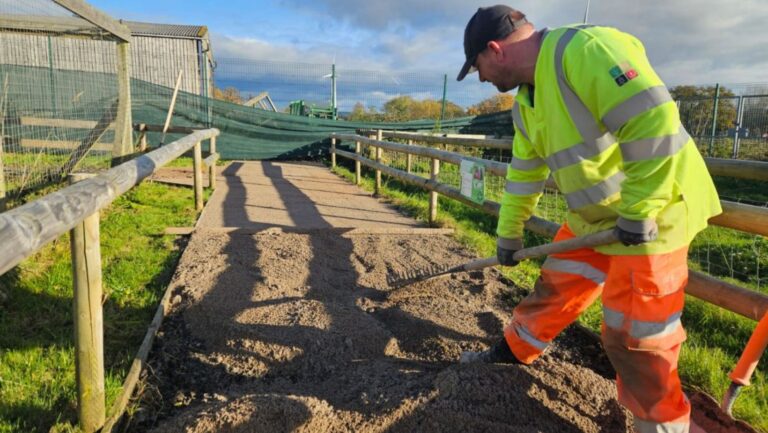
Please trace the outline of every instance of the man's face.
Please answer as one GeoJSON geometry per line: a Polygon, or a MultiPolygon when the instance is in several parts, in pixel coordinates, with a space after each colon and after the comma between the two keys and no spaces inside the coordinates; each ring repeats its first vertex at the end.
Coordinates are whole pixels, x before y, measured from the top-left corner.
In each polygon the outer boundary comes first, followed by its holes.
{"type": "Polygon", "coordinates": [[[516,74],[508,68],[505,68],[501,57],[491,48],[487,48],[478,55],[475,64],[480,82],[491,82],[501,92],[507,92],[517,87],[521,84],[520,80],[516,79],[516,74]]]}

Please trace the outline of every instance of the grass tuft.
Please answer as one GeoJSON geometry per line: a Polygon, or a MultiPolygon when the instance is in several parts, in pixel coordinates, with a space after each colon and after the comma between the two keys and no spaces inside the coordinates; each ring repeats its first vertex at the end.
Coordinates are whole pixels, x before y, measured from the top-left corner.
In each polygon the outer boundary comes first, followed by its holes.
{"type": "MultiPolygon", "coordinates": [[[[72,282],[69,237],[65,235],[49,244],[0,278],[0,334],[0,432],[62,432],[77,431],[72,309],[72,282]]],[[[192,189],[149,182],[144,182],[122,196],[101,212],[101,246],[105,297],[104,312],[104,329],[107,407],[111,406],[121,389],[122,383],[165,289],[174,271],[181,252],[181,238],[162,234],[167,226],[191,226],[196,218],[192,189]]]]}

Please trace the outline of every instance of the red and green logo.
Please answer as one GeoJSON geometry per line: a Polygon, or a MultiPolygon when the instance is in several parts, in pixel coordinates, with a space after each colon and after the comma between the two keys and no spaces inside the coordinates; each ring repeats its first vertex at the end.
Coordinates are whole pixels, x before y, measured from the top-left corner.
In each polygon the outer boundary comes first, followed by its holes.
{"type": "Polygon", "coordinates": [[[629,63],[625,61],[615,66],[608,71],[618,86],[622,86],[632,79],[636,78],[638,74],[635,69],[633,69],[629,63]]]}

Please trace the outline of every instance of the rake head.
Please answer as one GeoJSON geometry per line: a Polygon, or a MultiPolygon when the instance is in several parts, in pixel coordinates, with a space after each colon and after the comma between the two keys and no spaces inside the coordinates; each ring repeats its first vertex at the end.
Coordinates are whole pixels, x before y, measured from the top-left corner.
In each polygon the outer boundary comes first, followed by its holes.
{"type": "Polygon", "coordinates": [[[387,278],[387,284],[391,287],[397,289],[418,282],[426,281],[427,280],[452,273],[457,271],[462,270],[461,266],[432,266],[432,267],[413,270],[391,274],[387,278]]]}

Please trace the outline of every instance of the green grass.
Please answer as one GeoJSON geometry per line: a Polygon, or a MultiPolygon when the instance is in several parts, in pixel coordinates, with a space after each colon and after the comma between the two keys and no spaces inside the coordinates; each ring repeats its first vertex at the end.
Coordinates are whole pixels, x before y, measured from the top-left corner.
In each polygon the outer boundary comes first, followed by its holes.
{"type": "MultiPolygon", "coordinates": [[[[76,406],[72,311],[72,282],[68,235],[51,243],[0,278],[0,292],[8,297],[0,303],[0,432],[23,432],[76,431],[76,406]]],[[[122,383],[180,256],[178,237],[162,235],[167,226],[191,226],[196,219],[192,189],[145,182],[120,197],[101,213],[101,241],[105,297],[104,312],[107,408],[111,406],[121,389],[122,383]]]]}
{"type": "MultiPolygon", "coordinates": [[[[60,173],[63,167],[70,157],[68,153],[57,154],[34,150],[27,152],[10,152],[2,155],[2,161],[6,171],[6,187],[9,192],[21,189],[25,191],[50,183],[48,175],[60,173]]],[[[94,172],[109,168],[110,158],[101,154],[93,155],[89,154],[81,160],[77,167],[78,171],[87,172],[94,172]]]]}
{"type": "MultiPolygon", "coordinates": [[[[186,167],[190,168],[193,167],[193,158],[190,156],[184,156],[177,158],[172,161],[163,167],[186,167]]],[[[229,163],[231,161],[226,161],[220,159],[216,161],[216,166],[223,166],[229,163]]],[[[208,154],[205,152],[203,152],[203,159],[207,157],[208,154]]]]}
{"type": "MultiPolygon", "coordinates": [[[[755,322],[689,296],[683,317],[688,336],[680,357],[680,373],[687,386],[705,391],[720,401],[730,382],[728,374],[737,361],[756,324],[755,322]]],[[[486,256],[494,254],[496,218],[468,206],[440,196],[437,226],[455,227],[457,239],[481,255],[486,256]]],[[[740,252],[746,263],[754,263],[756,247],[761,265],[768,274],[768,246],[764,238],[717,227],[710,227],[698,237],[692,246],[692,251],[706,247],[715,250],[740,252]]],[[[752,379],[752,385],[743,389],[734,406],[734,416],[748,422],[761,431],[768,432],[768,356],[764,356],[752,379]]],[[[428,192],[390,179],[383,183],[382,194],[407,213],[424,222],[428,219],[428,192]]],[[[768,183],[721,178],[716,181],[720,195],[734,199],[768,203],[768,183]]],[[[506,276],[521,287],[530,289],[538,277],[541,261],[526,261],[516,267],[502,269],[506,276]]],[[[537,213],[543,218],[554,220],[563,216],[566,209],[561,197],[547,194],[540,201],[537,213]]],[[[581,316],[580,321],[595,332],[599,332],[602,315],[600,303],[596,302],[581,316]]],[[[525,245],[533,245],[548,241],[548,239],[526,232],[525,245]]],[[[722,276],[743,286],[757,289],[756,283],[748,277],[741,280],[728,278],[727,271],[722,276]]],[[[353,183],[354,173],[338,165],[334,172],[353,183]]],[[[730,267],[731,253],[718,255],[711,252],[708,260],[727,262],[730,267]]],[[[369,173],[363,177],[362,187],[370,191],[374,190],[374,182],[369,173]]],[[[701,264],[692,262],[691,269],[702,269],[701,264]]],[[[768,288],[764,282],[761,291],[768,293],[768,288]]]]}

